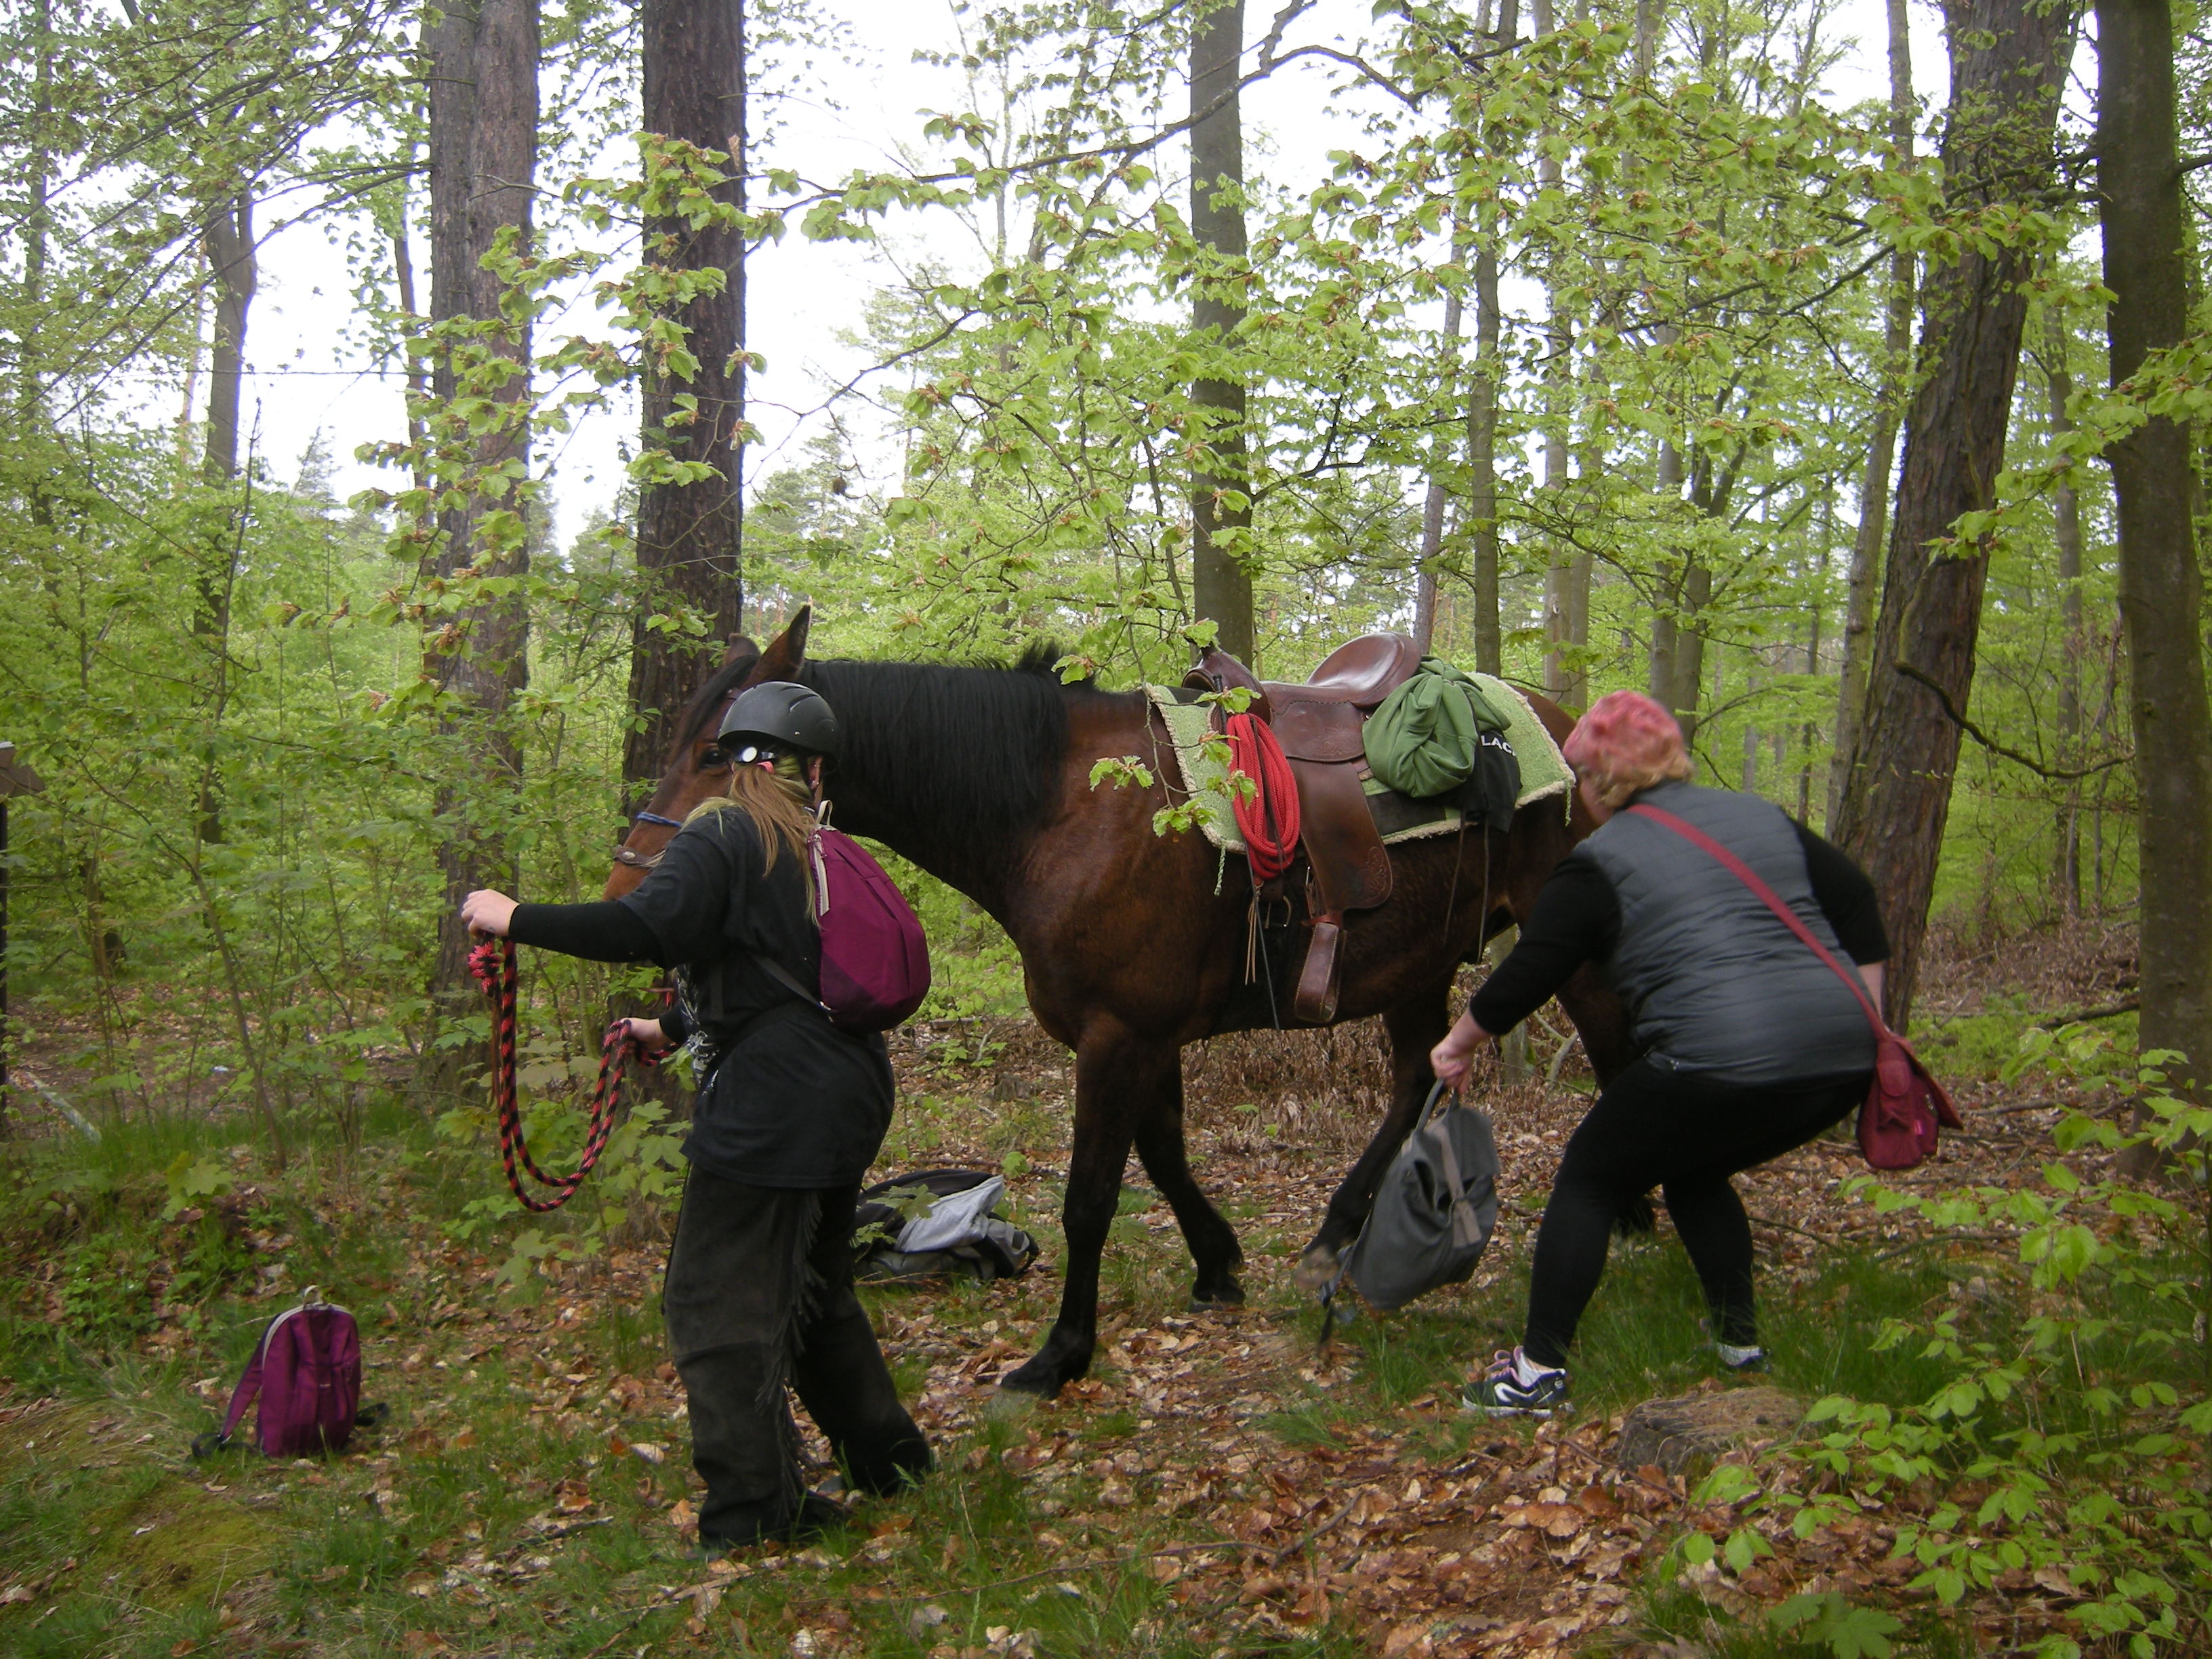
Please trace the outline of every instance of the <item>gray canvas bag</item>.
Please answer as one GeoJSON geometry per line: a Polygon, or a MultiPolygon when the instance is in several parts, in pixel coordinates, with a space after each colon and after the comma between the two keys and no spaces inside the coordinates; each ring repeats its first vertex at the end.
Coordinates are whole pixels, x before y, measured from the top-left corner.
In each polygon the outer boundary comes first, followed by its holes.
{"type": "Polygon", "coordinates": [[[1334,1317],[1334,1292],[1347,1279],[1370,1305],[1381,1311],[1391,1311],[1440,1286],[1469,1279],[1496,1226],[1499,1206],[1497,1185],[1500,1167],[1488,1115],[1452,1101],[1437,1110],[1446,1086],[1438,1081],[1425,1101],[1421,1117],[1382,1176],[1366,1225],[1341,1256],[1337,1279],[1323,1294],[1326,1326],[1334,1317]]]}

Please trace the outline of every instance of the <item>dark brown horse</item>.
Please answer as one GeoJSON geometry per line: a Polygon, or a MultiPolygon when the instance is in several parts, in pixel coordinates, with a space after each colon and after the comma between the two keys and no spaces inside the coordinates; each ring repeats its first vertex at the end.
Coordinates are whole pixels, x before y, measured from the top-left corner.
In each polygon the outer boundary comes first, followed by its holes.
{"type": "MultiPolygon", "coordinates": [[[[1042,652],[1010,668],[805,659],[806,611],[763,653],[742,643],[687,707],[659,788],[629,833],[606,892],[615,897],[634,886],[690,807],[719,790],[713,743],[721,711],[742,687],[768,678],[798,679],[819,690],[838,714],[845,748],[826,773],[839,826],[882,842],[976,902],[1003,927],[1021,953],[1029,1001],[1041,1026],[1076,1054],[1074,1144],[1063,1206],[1066,1251],[1062,1306],[1048,1340],[1002,1386],[1048,1396],[1086,1371],[1094,1348],[1099,1265],[1132,1146],[1177,1219],[1196,1265],[1193,1306],[1221,1309],[1243,1301],[1237,1234],[1200,1190],[1186,1160],[1180,1049],[1218,1031],[1268,1024],[1265,1004],[1253,1018],[1244,989],[1249,886],[1240,859],[1219,881],[1219,854],[1197,834],[1156,835],[1164,788],[1090,787],[1095,761],[1127,755],[1173,766],[1164,733],[1145,694],[1062,684],[1042,652]]],[[[1387,906],[1352,915],[1343,945],[1340,1020],[1382,1014],[1393,1048],[1391,1108],[1371,1143],[1337,1191],[1300,1265],[1303,1283],[1326,1274],[1364,1222],[1379,1178],[1433,1081],[1427,1053],[1446,1031],[1454,971],[1492,935],[1525,915],[1553,866],[1589,828],[1577,803],[1571,823],[1554,798],[1522,809],[1508,830],[1414,841],[1392,849],[1395,890],[1387,906]]],[[[1625,1018],[1613,997],[1587,968],[1560,995],[1601,1079],[1629,1058],[1625,1018]]],[[[1531,699],[1549,730],[1562,738],[1571,723],[1550,702],[1531,699]]]]}

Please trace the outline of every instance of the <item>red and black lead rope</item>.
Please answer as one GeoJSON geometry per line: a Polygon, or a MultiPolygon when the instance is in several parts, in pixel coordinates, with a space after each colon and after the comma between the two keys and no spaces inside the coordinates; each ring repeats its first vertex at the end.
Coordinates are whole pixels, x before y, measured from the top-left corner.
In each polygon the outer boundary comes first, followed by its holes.
{"type": "Polygon", "coordinates": [[[603,1039],[599,1071],[590,1107],[586,1137],[579,1168],[572,1175],[548,1176],[533,1161],[525,1139],[520,1115],[516,1056],[518,972],[514,945],[505,938],[490,938],[476,945],[468,957],[469,969],[493,1006],[493,1092],[498,1122],[501,1160],[507,1184],[523,1206],[538,1213],[557,1209],[574,1195],[602,1156],[619,1110],[627,1063],[634,1057],[647,1066],[658,1065],[661,1055],[647,1052],[620,1020],[610,1024],[603,1039]],[[518,1158],[526,1174],[552,1193],[548,1198],[533,1197],[523,1186],[517,1170],[518,1158]]]}

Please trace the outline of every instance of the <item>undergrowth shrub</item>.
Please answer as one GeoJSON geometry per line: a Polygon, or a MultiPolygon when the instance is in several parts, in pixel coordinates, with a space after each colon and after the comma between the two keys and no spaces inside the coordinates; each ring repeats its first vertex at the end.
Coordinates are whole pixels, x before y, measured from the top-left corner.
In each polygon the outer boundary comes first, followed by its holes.
{"type": "Polygon", "coordinates": [[[1881,1511],[1896,1528],[1893,1556],[1918,1567],[1910,1586],[1953,1607],[1976,1590],[2039,1591],[2062,1604],[2065,1630],[2041,1635],[2031,1650],[2044,1659],[2077,1659],[2086,1648],[2136,1655],[2204,1650],[2212,1573],[2212,1507],[2204,1444],[2211,1426],[2212,1207],[2205,1189],[2212,1113],[2170,1092],[2161,1067],[2177,1057],[2154,1051],[2137,1063],[2102,1032],[2079,1026],[2026,1035],[2009,1074],[2039,1071],[2115,1093],[2140,1108],[2141,1131],[2075,1112],[2057,1131],[2061,1151],[2148,1146],[2171,1167],[2186,1199],[2109,1179],[2086,1180],[2062,1162],[2047,1164],[2036,1190],[1984,1186],[1923,1196],[1861,1178],[1851,1186],[1883,1213],[1917,1210],[1932,1225],[1972,1233],[2017,1230],[2017,1261],[2002,1270],[2013,1292],[1974,1312],[1950,1306],[1929,1317],[1885,1321],[1875,1346],[1940,1363],[1942,1380],[1923,1401],[1902,1408],[1838,1395],[1819,1401],[1808,1419],[1818,1437],[1776,1449],[1757,1465],[1723,1464],[1708,1479],[1704,1496],[1737,1506],[1742,1522],[1723,1543],[1692,1536],[1683,1547],[1692,1563],[1722,1555],[1740,1572],[1787,1531],[1799,1538],[1881,1511]]]}

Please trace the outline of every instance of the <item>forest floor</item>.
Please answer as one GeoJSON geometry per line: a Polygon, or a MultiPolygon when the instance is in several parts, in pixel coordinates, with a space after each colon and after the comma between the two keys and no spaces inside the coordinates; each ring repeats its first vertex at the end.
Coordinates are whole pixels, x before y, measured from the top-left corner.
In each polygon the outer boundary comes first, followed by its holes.
{"type": "MultiPolygon", "coordinates": [[[[0,1291],[0,1651],[12,1656],[775,1654],[975,1659],[981,1656],[1465,1655],[1811,1656],[1763,1616],[1795,1591],[1832,1590],[1904,1619],[1899,1645],[1929,1656],[2017,1650],[2059,1622],[2066,1583],[2017,1573],[1949,1610],[1908,1591],[1887,1523],[1793,1540],[1744,1571],[1685,1567],[1678,1540],[1736,1523],[1681,1477],[1618,1463],[1620,1419],[1640,1401],[1718,1391],[1693,1279],[1672,1233],[1620,1245],[1581,1338],[1575,1414],[1553,1425],[1487,1422],[1458,1409],[1468,1376],[1516,1336],[1534,1225],[1559,1149],[1585,1103],[1586,1074],[1488,1090],[1505,1167],[1505,1216],[1475,1282],[1389,1316],[1361,1316],[1321,1353],[1318,1315],[1289,1276],[1331,1190],[1374,1121],[1382,1056],[1371,1026],[1296,1038],[1229,1039],[1188,1056],[1194,1164],[1245,1241],[1249,1305],[1236,1316],[1187,1315],[1188,1258],[1134,1164],[1108,1261],[1101,1348],[1090,1376],[1042,1406],[1003,1401],[993,1383],[1042,1339],[1058,1296],[1056,1218],[1072,1086],[1065,1056],[1024,1026],[926,1028],[898,1041],[903,1093],[884,1170],[963,1164],[1010,1171],[1010,1213],[1045,1243],[1044,1260],[1018,1281],[868,1291],[886,1350],[941,1462],[920,1492],[856,1504],[851,1527],[813,1546],[697,1558],[681,1393],[662,1357],[655,1310],[663,1218],[555,1224],[544,1255],[514,1254],[514,1224],[470,1224],[499,1181],[488,1143],[456,1146],[395,1100],[369,1113],[359,1148],[316,1140],[276,1176],[244,1111],[138,1115],[91,1147],[56,1121],[0,1152],[0,1244],[19,1264],[0,1291]],[[391,1415],[329,1462],[186,1457],[189,1437],[212,1425],[262,1322],[315,1282],[362,1319],[368,1399],[391,1415]]],[[[2000,1234],[1954,1235],[1838,1194],[1863,1166],[1849,1142],[1824,1140],[1744,1178],[1759,1236],[1771,1385],[1808,1402],[1834,1391],[1905,1404],[1941,1380],[1912,1349],[1873,1350],[1881,1321],[1972,1301],[2014,1250],[2000,1234]]],[[[1933,1042],[1970,1126],[1898,1185],[1928,1189],[2036,1179],[2063,1099],[1990,1075],[2032,1006],[2052,1012],[2107,1003],[2127,968],[2106,936],[1938,972],[1928,999],[1950,1021],[1933,1042]]],[[[63,1076],[67,1030],[33,1051],[42,1076],[63,1076]]]]}

